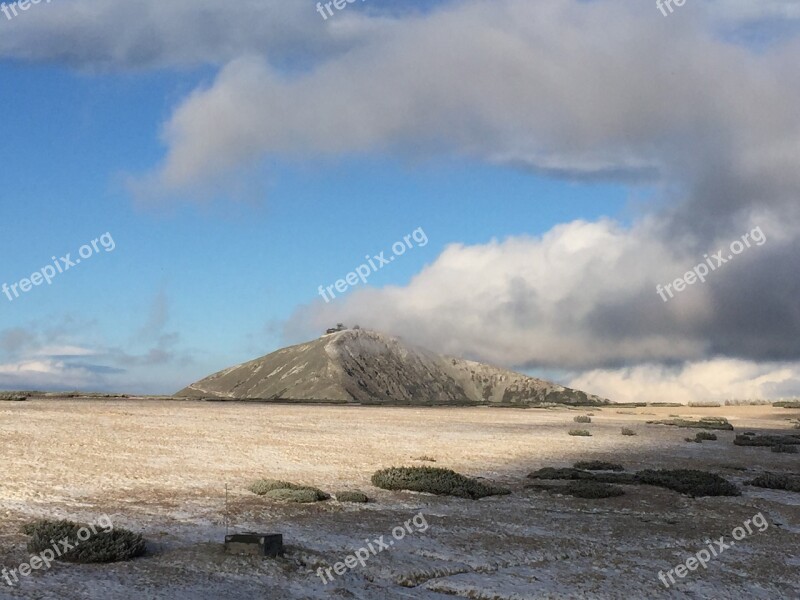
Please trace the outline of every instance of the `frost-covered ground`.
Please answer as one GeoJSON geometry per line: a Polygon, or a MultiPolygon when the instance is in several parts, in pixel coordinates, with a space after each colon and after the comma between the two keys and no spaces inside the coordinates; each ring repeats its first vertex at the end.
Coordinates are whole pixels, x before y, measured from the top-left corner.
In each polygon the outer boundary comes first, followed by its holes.
{"type": "Polygon", "coordinates": [[[738,430],[788,430],[800,412],[764,407],[595,409],[590,438],[567,437],[577,410],[429,409],[227,404],[157,400],[37,400],[0,404],[0,447],[4,459],[0,487],[0,564],[10,569],[29,559],[19,527],[24,521],[44,516],[90,521],[105,513],[118,525],[142,531],[150,542],[150,555],[126,564],[84,566],[59,564],[10,587],[0,578],[0,599],[151,599],[463,598],[509,600],[533,598],[800,598],[800,494],[743,487],[742,497],[693,499],[652,487],[627,487],[625,497],[588,501],[525,488],[527,472],[545,466],[566,466],[585,458],[614,459],[632,470],[649,467],[698,468],[716,471],[739,483],[761,470],[800,472],[798,455],[775,454],[764,448],[734,447],[732,432],[718,432],[719,441],[696,444],[682,441],[695,431],[643,423],[676,412],[683,416],[726,415],[738,430]],[[421,455],[436,457],[436,465],[499,481],[513,489],[513,495],[473,501],[375,489],[368,482],[374,470],[392,465],[427,464],[412,459],[421,455]],[[261,475],[312,484],[331,492],[360,487],[376,500],[368,505],[345,505],[332,501],[311,506],[283,506],[254,496],[243,488],[261,475]],[[732,530],[761,511],[771,525],[763,532],[756,531],[668,590],[659,580],[658,573],[673,568],[723,534],[729,541],[732,530]],[[268,560],[224,555],[225,485],[229,485],[231,531],[281,532],[288,547],[284,559],[268,560]],[[374,538],[386,535],[421,511],[430,528],[412,533],[327,586],[315,575],[318,568],[336,563],[374,538]],[[633,427],[637,437],[620,436],[621,426],[633,427]]]}

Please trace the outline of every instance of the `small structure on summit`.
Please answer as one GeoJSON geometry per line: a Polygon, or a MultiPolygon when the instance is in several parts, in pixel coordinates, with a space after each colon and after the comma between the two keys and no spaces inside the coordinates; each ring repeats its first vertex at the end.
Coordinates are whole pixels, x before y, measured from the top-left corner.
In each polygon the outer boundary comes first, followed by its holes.
{"type": "Polygon", "coordinates": [[[326,330],[326,335],[328,334],[337,333],[348,329],[344,324],[340,323],[339,322],[335,328],[330,328],[326,330]]]}

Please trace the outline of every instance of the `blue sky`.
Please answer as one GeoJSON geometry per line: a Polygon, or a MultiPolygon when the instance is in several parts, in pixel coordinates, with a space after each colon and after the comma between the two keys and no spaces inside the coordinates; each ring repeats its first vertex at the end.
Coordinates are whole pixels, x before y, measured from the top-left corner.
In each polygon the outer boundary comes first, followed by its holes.
{"type": "MultiPolygon", "coordinates": [[[[777,156],[771,170],[788,166],[770,149],[791,146],[796,123],[782,103],[797,92],[793,77],[760,99],[775,104],[774,123],[737,124],[742,106],[702,102],[702,106],[648,113],[645,87],[667,85],[673,105],[696,94],[697,79],[685,69],[677,80],[665,64],[645,76],[629,52],[640,40],[661,35],[712,53],[696,72],[731,63],[733,75],[714,75],[721,90],[786,67],[797,17],[778,3],[770,14],[749,14],[733,1],[718,20],[687,6],[665,20],[657,11],[631,10],[618,2],[558,2],[548,9],[527,8],[519,1],[426,3],[350,6],[324,23],[311,3],[246,5],[235,16],[202,2],[219,40],[201,43],[196,7],[180,1],[168,10],[142,1],[142,24],[120,37],[127,17],[122,2],[77,1],[37,7],[9,22],[0,16],[0,100],[6,109],[0,124],[0,159],[5,166],[0,198],[4,219],[0,283],[13,284],[108,231],[116,245],[12,301],[0,295],[0,387],[170,393],[212,372],[316,335],[338,319],[386,330],[428,347],[557,378],[597,393],[649,388],[652,376],[669,392],[705,396],[793,393],[795,347],[778,336],[759,356],[734,349],[749,335],[718,336],[746,306],[730,310],[719,324],[707,314],[714,295],[748,284],[740,271],[759,272],[754,252],[708,289],[664,308],[650,287],[690,268],[705,250],[756,224],[786,223],[794,215],[777,189],[762,215],[751,198],[731,198],[727,210],[707,188],[703,168],[716,174],[750,157],[707,155],[697,148],[713,141],[750,140],[777,156]],[[316,293],[420,226],[430,240],[372,276],[369,283],[326,306],[316,293]],[[614,70],[595,69],[602,91],[590,84],[592,43],[625,57],[614,70]],[[607,43],[591,15],[601,15],[622,32],[639,25],[643,35],[607,43]],[[617,314],[629,315],[638,328],[600,336],[617,314]],[[504,54],[490,36],[493,27],[521,46],[504,54]],[[698,392],[692,368],[721,381],[698,392]],[[539,29],[535,19],[566,27],[560,40],[539,29]],[[462,322],[496,323],[478,339],[462,322]],[[681,246],[667,245],[665,231],[680,227],[681,246]],[[773,30],[781,41],[766,46],[764,33],[773,30]],[[752,387],[766,373],[771,387],[752,387]],[[432,28],[451,33],[451,38],[433,36],[432,28]],[[458,285],[439,285],[457,274],[458,285]]],[[[774,238],[772,264],[787,264],[792,236],[773,226],[774,238]]],[[[718,190],[743,185],[734,174],[714,184],[718,190]]],[[[753,197],[766,177],[756,173],[750,186],[753,197]]]]}

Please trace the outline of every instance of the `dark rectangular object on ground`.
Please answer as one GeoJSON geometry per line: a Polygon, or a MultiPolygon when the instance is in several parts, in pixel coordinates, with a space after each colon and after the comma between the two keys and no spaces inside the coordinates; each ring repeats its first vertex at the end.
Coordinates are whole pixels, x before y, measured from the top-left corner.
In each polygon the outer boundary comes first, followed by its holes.
{"type": "Polygon", "coordinates": [[[246,533],[244,534],[237,534],[227,535],[225,539],[225,548],[227,553],[234,554],[247,554],[274,558],[283,554],[283,539],[281,534],[268,534],[246,533]]]}

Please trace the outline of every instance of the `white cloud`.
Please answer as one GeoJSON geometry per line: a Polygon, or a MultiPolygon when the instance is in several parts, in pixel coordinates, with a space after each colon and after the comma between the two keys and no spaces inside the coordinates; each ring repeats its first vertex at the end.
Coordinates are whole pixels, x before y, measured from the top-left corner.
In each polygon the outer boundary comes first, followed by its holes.
{"type": "Polygon", "coordinates": [[[603,396],[619,402],[681,402],[770,399],[786,396],[800,397],[800,363],[758,363],[727,359],[710,360],[684,364],[678,367],[669,367],[657,364],[649,364],[614,370],[595,370],[584,373],[572,379],[567,385],[603,396]]]}

